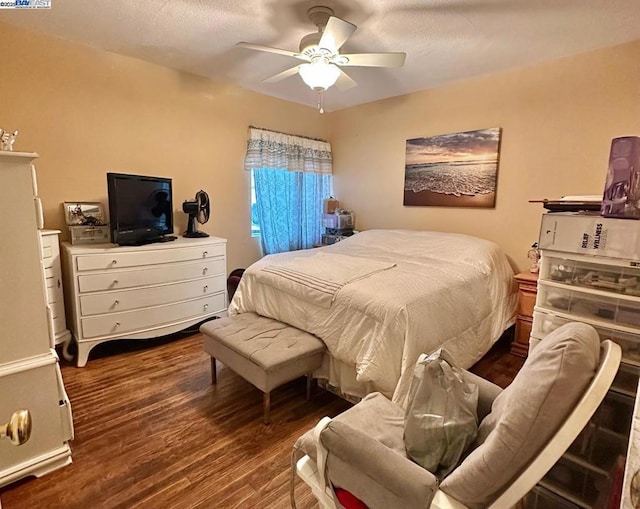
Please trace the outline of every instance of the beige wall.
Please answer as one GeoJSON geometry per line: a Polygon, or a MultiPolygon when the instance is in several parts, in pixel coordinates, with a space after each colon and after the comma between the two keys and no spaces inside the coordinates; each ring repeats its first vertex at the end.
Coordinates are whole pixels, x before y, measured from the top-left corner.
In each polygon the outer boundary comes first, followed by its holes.
{"type": "Polygon", "coordinates": [[[466,233],[493,240],[504,248],[516,269],[525,270],[528,266],[526,254],[530,246],[537,238],[542,204],[528,204],[529,199],[556,198],[565,195],[602,193],[611,139],[623,135],[640,135],[640,40],[633,43],[536,66],[497,74],[343,110],[330,114],[331,130],[330,138],[334,155],[335,189],[337,197],[357,214],[357,226],[362,229],[381,228],[425,229],[466,233]],[[405,139],[500,126],[503,130],[495,209],[427,207],[403,207],[405,139]]]}
{"type": "Polygon", "coordinates": [[[172,177],[174,189],[174,221],[176,234],[185,230],[186,216],[181,209],[181,201],[192,198],[199,189],[207,190],[212,202],[212,217],[202,230],[228,239],[228,270],[247,266],[259,257],[258,243],[250,237],[249,181],[243,167],[248,124],[316,137],[326,137],[325,119],[316,110],[125,57],[25,31],[0,23],[0,45],[2,52],[0,83],[0,127],[20,131],[14,150],[38,152],[41,156],[37,164],[39,190],[44,206],[46,227],[64,229],[61,202],[69,201],[107,201],[106,172],[111,171],[172,177]]]}

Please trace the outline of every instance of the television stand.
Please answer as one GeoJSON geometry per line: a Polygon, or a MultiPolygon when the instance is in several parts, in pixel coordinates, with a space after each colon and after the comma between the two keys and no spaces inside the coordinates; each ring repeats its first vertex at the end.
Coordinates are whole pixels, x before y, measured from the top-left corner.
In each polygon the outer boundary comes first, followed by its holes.
{"type": "Polygon", "coordinates": [[[92,347],[107,341],[122,339],[147,339],[159,337],[183,330],[206,319],[223,314],[227,307],[226,280],[226,240],[215,236],[202,239],[178,238],[172,241],[141,246],[118,246],[114,244],[74,245],[63,242],[66,308],[70,313],[69,324],[78,350],[77,367],[85,366],[92,347]]]}

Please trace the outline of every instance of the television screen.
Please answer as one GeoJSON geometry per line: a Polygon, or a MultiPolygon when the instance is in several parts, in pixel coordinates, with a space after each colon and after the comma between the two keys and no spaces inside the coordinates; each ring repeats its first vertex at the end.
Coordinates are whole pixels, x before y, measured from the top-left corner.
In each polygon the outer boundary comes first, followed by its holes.
{"type": "Polygon", "coordinates": [[[112,242],[122,245],[139,244],[161,240],[165,234],[173,233],[172,179],[156,177],[111,173],[107,173],[109,207],[112,238],[112,242]]]}

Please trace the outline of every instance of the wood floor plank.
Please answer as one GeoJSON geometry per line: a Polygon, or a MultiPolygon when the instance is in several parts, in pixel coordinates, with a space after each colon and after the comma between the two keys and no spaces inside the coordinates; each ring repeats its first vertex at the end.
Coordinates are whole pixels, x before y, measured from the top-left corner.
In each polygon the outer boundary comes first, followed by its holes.
{"type": "MultiPolygon", "coordinates": [[[[299,379],[272,392],[271,426],[262,425],[262,393],[235,373],[219,364],[217,385],[211,385],[209,357],[203,352],[201,334],[167,340],[117,343],[91,359],[84,369],[64,364],[62,372],[74,415],[75,439],[72,443],[72,464],[39,479],[29,478],[0,489],[3,509],[62,508],[66,509],[193,508],[289,508],[291,448],[296,439],[325,415],[334,416],[348,408],[350,403],[317,388],[309,402],[305,400],[305,379],[299,379]]],[[[508,384],[522,364],[522,360],[508,354],[508,346],[495,349],[473,368],[475,372],[504,386],[508,384]]],[[[317,506],[308,487],[299,481],[295,485],[297,509],[309,509],[317,506]]]]}

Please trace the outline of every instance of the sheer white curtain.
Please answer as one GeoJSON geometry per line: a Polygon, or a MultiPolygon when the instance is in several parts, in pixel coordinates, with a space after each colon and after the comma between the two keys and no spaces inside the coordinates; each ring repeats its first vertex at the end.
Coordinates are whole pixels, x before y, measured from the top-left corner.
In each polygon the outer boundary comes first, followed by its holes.
{"type": "Polygon", "coordinates": [[[308,248],[320,242],[322,233],[322,200],[331,194],[332,155],[330,145],[326,142],[283,133],[250,127],[245,160],[245,170],[254,172],[255,188],[258,223],[260,227],[262,247],[265,254],[308,248]]]}

